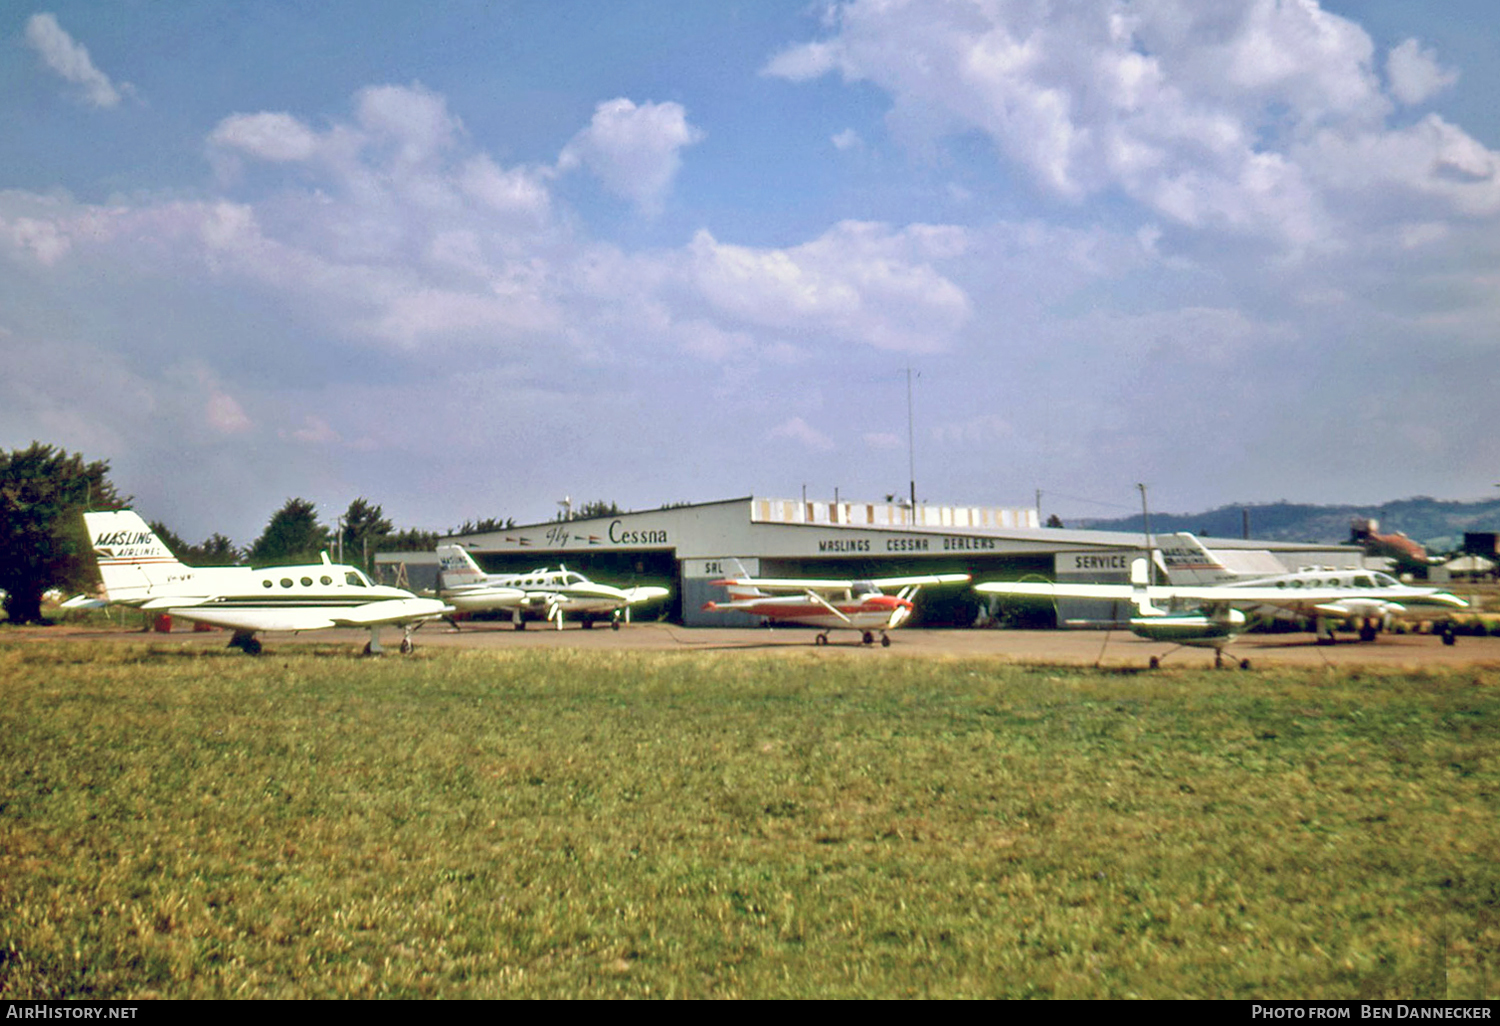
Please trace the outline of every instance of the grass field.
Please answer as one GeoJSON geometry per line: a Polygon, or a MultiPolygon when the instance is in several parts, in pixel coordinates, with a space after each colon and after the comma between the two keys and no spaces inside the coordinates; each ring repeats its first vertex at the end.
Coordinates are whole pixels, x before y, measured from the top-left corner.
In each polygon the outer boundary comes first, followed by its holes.
{"type": "Polygon", "coordinates": [[[298,646],[261,658],[160,644],[0,643],[0,997],[1065,997],[1495,997],[1500,994],[1500,690],[1476,671],[1419,675],[1183,671],[1137,674],[806,651],[727,654],[425,651],[410,659],[357,660],[341,647],[298,646]]]}

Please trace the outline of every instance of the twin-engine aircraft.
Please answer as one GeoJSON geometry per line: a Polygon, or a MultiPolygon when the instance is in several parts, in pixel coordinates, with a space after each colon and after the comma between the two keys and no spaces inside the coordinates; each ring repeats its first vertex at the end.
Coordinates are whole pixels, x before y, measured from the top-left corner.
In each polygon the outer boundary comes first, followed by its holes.
{"type": "Polygon", "coordinates": [[[515,629],[524,630],[527,615],[538,616],[555,623],[561,631],[565,614],[580,614],[583,628],[590,628],[598,617],[609,615],[613,629],[619,630],[622,614],[628,624],[631,606],[665,598],[671,593],[665,587],[645,586],[622,589],[591,581],[583,575],[562,567],[557,570],[539,569],[519,574],[485,574],[465,549],[456,545],[442,545],[437,548],[440,566],[439,594],[459,612],[510,610],[515,629]]]}
{"type": "MultiPolygon", "coordinates": [[[[1233,594],[1261,589],[1275,589],[1275,597],[1258,604],[1266,610],[1288,613],[1312,621],[1315,632],[1323,643],[1332,643],[1334,623],[1351,620],[1358,624],[1360,640],[1368,643],[1397,619],[1439,620],[1444,645],[1453,645],[1457,639],[1450,613],[1468,607],[1468,603],[1444,589],[1406,585],[1386,573],[1358,568],[1309,568],[1289,573],[1272,574],[1240,573],[1230,569],[1189,532],[1171,536],[1175,543],[1165,562],[1170,583],[1179,586],[1208,586],[1234,590],[1233,594]]],[[[1180,591],[1179,597],[1190,601],[1193,595],[1180,591]]],[[[1236,601],[1237,606],[1253,607],[1254,603],[1236,601]]]]}
{"type": "Polygon", "coordinates": [[[966,574],[944,574],[862,580],[777,579],[742,577],[718,580],[711,583],[729,589],[730,602],[708,602],[701,608],[709,612],[746,612],[771,622],[804,625],[823,629],[815,638],[815,645],[827,645],[829,633],[836,628],[860,631],[864,645],[873,644],[876,630],[881,634],[881,646],[891,645],[887,632],[898,627],[912,615],[914,597],[922,586],[966,583],[972,578],[966,574]],[[895,596],[883,593],[886,588],[900,589],[895,596]]]}
{"type": "Polygon", "coordinates": [[[412,630],[423,622],[453,610],[440,601],[420,598],[405,590],[374,584],[356,567],[331,563],[325,552],[322,563],[259,568],[239,567],[190,568],[180,562],[135,511],[87,512],[84,516],[109,602],[233,630],[230,645],[254,656],[263,648],[254,635],[263,631],[300,631],[344,627],[365,628],[370,633],[366,654],[381,654],[380,627],[387,625],[403,626],[402,653],[413,651],[412,630]]]}

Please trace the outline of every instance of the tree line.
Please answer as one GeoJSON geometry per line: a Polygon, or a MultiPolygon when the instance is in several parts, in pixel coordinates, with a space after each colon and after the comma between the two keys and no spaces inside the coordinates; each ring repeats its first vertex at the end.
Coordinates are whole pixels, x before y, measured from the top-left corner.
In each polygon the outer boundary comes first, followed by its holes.
{"type": "MultiPolygon", "coordinates": [[[[98,581],[97,569],[81,513],[129,507],[131,498],[120,495],[108,477],[108,461],[91,461],[48,444],[34,441],[29,448],[0,453],[0,582],[6,615],[11,623],[42,622],[41,605],[44,594],[53,587],[74,593],[91,591],[98,581]]],[[[342,545],[343,562],[371,569],[378,552],[435,549],[441,534],[417,529],[397,530],[378,505],[363,497],[355,499],[333,526],[320,523],[314,502],[293,497],[273,514],[261,535],[246,548],[237,547],[229,537],[217,532],[199,544],[188,543],[163,522],[151,522],[151,528],[180,561],[191,566],[254,565],[317,562],[322,551],[337,552],[342,545]]],[[[451,534],[469,534],[513,529],[515,520],[487,519],[460,525],[451,534]]]]}

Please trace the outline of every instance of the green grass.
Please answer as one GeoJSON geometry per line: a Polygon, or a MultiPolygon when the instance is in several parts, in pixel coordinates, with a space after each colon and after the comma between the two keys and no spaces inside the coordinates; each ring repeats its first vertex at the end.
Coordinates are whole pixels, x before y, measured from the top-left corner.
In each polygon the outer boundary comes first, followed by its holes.
{"type": "Polygon", "coordinates": [[[1500,994],[1500,693],[1477,673],[1166,672],[1137,674],[832,652],[701,654],[422,651],[417,657],[358,661],[340,647],[287,646],[259,659],[162,643],[0,643],[0,997],[1064,997],[1495,997],[1500,994]]]}

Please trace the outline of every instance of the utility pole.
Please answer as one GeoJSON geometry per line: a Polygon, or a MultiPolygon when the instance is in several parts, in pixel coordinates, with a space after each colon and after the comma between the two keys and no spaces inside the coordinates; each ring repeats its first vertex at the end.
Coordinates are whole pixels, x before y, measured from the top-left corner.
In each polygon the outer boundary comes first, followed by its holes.
{"type": "Polygon", "coordinates": [[[912,377],[912,371],[909,365],[906,372],[907,380],[908,404],[910,499],[913,522],[915,526],[916,518],[917,499],[914,476],[914,427],[912,377]]]}
{"type": "Polygon", "coordinates": [[[1150,527],[1146,485],[1140,482],[1137,486],[1141,493],[1143,513],[1143,523],[1147,550],[1148,570],[1148,584],[1155,584],[1154,546],[1150,527]]]}

